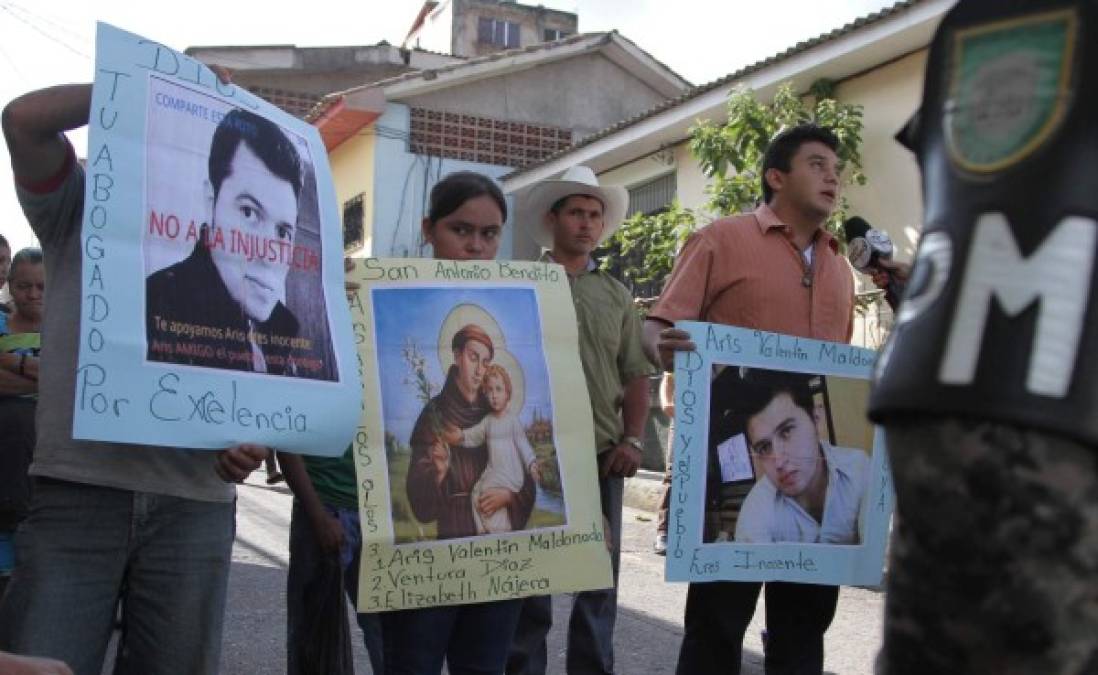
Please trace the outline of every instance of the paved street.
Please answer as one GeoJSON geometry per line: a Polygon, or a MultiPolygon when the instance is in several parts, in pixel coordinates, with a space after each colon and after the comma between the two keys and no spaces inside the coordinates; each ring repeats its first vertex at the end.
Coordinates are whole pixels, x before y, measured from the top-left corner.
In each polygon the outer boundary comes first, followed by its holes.
{"type": "MultiPolygon", "coordinates": [[[[258,471],[239,491],[238,528],[230,586],[221,672],[230,675],[280,674],[285,672],[285,614],[283,602],[291,496],[284,484],[270,488],[263,483],[265,475],[258,471]]],[[[663,582],[663,559],[649,552],[653,527],[649,512],[626,508],[625,518],[619,616],[616,637],[618,673],[625,675],[673,673],[681,636],[685,586],[663,582]]],[[[883,595],[877,592],[848,588],[843,590],[836,619],[828,634],[826,671],[840,675],[867,675],[873,672],[872,664],[881,643],[883,595]]],[[[555,604],[556,628],[550,638],[550,673],[564,673],[563,627],[567,624],[568,596],[562,596],[555,604]]],[[[745,675],[761,675],[761,635],[763,610],[761,602],[745,643],[745,675]]],[[[372,672],[355,626],[356,673],[372,672]]]]}

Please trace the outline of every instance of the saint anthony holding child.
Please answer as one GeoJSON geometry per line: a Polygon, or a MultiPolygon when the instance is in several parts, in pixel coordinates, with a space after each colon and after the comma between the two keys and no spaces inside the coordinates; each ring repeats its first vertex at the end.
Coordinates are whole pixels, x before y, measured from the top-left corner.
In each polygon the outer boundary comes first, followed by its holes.
{"type": "Polygon", "coordinates": [[[478,426],[493,410],[482,386],[496,350],[491,337],[478,325],[467,324],[455,333],[451,342],[454,359],[441,392],[427,403],[418,418],[411,435],[412,455],[406,482],[407,495],[416,519],[422,522],[437,521],[437,539],[446,539],[473,536],[486,530],[482,522],[492,520],[502,509],[512,530],[523,530],[531,514],[536,496],[536,484],[529,471],[524,471],[520,487],[513,489],[496,484],[479,486],[474,500],[474,489],[489,463],[488,434],[474,432],[462,434],[470,445],[451,445],[446,442],[448,433],[453,440],[454,429],[464,432],[478,426]]]}

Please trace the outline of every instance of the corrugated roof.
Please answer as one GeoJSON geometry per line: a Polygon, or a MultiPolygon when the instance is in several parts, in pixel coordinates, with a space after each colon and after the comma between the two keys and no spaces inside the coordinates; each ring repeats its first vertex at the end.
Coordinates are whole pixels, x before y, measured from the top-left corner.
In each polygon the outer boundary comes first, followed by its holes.
{"type": "Polygon", "coordinates": [[[549,163],[572,152],[654,116],[714,90],[730,84],[751,74],[813,48],[849,34],[914,7],[926,0],[904,0],[855,20],[843,26],[811,39],[800,42],[777,54],[751,64],[711,82],[691,89],[679,96],[660,103],[646,111],[625,119],[579,140],[573,145],[502,177],[506,178],[521,174],[549,163]]]}
{"type": "Polygon", "coordinates": [[[580,33],[550,42],[543,42],[523,47],[497,52],[441,67],[414,71],[389,78],[329,94],[322,99],[305,118],[308,122],[319,118],[329,106],[341,98],[367,88],[382,88],[419,79],[433,79],[460,69],[472,67],[521,55],[548,52],[562,47],[590,41],[589,49],[594,50],[602,47],[616,38],[627,43],[670,74],[688,86],[690,82],[655,57],[615,30],[607,32],[580,33]]]}

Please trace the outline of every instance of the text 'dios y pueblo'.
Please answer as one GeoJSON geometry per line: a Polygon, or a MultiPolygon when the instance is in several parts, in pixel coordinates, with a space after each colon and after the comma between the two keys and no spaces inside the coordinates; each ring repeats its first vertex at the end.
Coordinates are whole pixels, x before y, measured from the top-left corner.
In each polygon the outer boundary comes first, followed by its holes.
{"type": "Polygon", "coordinates": [[[84,275],[73,435],[79,438],[153,445],[215,449],[241,442],[263,443],[279,449],[310,454],[338,455],[350,444],[362,400],[349,313],[344,299],[341,228],[326,153],[317,130],[232,84],[223,83],[204,65],[163,45],[100,23],[97,32],[96,71],[90,116],[82,254],[84,275]]]}
{"type": "Polygon", "coordinates": [[[558,265],[509,261],[465,261],[359,259],[351,276],[359,285],[351,294],[352,318],[364,388],[364,405],[354,448],[364,545],[358,602],[360,611],[380,611],[468,603],[609,587],[612,581],[598,492],[591,408],[579,372],[577,325],[566,276],[558,265]]]}
{"type": "Polygon", "coordinates": [[[698,347],[696,352],[676,354],[674,456],[667,576],[672,581],[731,580],[876,585],[881,581],[893,496],[888,460],[881,433],[865,418],[875,352],[855,346],[701,322],[679,322],[698,347]]]}

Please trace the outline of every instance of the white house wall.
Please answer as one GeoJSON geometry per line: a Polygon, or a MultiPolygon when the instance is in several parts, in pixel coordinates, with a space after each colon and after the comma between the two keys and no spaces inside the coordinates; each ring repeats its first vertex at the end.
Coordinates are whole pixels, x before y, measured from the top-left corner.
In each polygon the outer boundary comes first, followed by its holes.
{"type": "Polygon", "coordinates": [[[920,174],[914,155],[895,140],[894,136],[907,122],[917,108],[921,99],[926,58],[925,49],[845,82],[838,89],[839,100],[864,105],[864,119],[862,154],[864,170],[868,178],[867,186],[854,186],[846,190],[852,213],[861,216],[874,226],[887,231],[897,245],[899,258],[907,260],[913,255],[922,222],[922,200],[920,174]]]}
{"type": "MultiPolygon", "coordinates": [[[[426,211],[430,190],[441,177],[456,171],[471,170],[496,178],[511,171],[512,167],[499,166],[412,154],[408,152],[409,108],[404,105],[390,103],[372,128],[377,135],[375,148],[374,199],[372,231],[373,237],[367,254],[376,257],[432,257],[430,246],[422,246],[420,242],[421,223],[426,211]]],[[[501,243],[498,258],[512,258],[513,242],[513,227],[510,216],[501,243]]]]}

